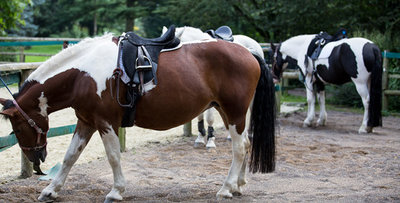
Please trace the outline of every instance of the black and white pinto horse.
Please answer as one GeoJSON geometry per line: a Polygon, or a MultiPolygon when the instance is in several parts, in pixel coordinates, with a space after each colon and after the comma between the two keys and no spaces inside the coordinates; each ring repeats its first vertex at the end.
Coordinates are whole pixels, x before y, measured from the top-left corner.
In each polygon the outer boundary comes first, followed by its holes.
{"type": "Polygon", "coordinates": [[[382,126],[381,109],[382,86],[381,82],[382,78],[382,59],[380,50],[377,45],[365,38],[346,38],[326,44],[322,49],[318,59],[313,60],[306,55],[309,45],[316,35],[300,35],[291,38],[283,42],[276,47],[272,45],[273,61],[273,73],[275,78],[279,80],[286,63],[296,64],[299,68],[301,73],[304,77],[304,83],[306,87],[308,108],[307,117],[303,122],[303,126],[312,126],[315,116],[315,91],[319,99],[320,111],[319,118],[316,125],[322,126],[326,124],[327,116],[325,105],[325,96],[324,85],[327,83],[339,85],[351,81],[355,84],[357,92],[361,97],[364,108],[364,113],[363,120],[358,132],[361,133],[368,133],[372,132],[373,127],[382,126]]]}

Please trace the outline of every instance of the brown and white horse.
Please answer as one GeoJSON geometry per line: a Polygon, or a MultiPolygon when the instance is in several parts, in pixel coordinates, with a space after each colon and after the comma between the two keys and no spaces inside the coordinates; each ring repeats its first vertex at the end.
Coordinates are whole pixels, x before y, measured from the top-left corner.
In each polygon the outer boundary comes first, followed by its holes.
{"type": "MultiPolygon", "coordinates": [[[[163,130],[178,126],[191,120],[212,105],[219,111],[232,138],[233,160],[227,177],[222,187],[216,197],[232,197],[232,193],[241,193],[242,186],[246,184],[245,172],[247,163],[247,151],[251,148],[250,167],[251,172],[273,172],[275,165],[275,111],[274,88],[269,71],[247,50],[240,45],[223,41],[211,40],[206,42],[183,44],[178,50],[160,53],[157,72],[158,84],[150,89],[137,102],[135,124],[140,127],[158,130],[163,130]],[[249,104],[253,104],[251,126],[253,133],[252,147],[247,135],[246,114],[249,104]]],[[[117,62],[118,46],[113,42],[111,34],[100,37],[87,39],[62,51],[47,61],[31,74],[13,100],[0,99],[0,103],[4,106],[1,113],[10,120],[20,146],[27,157],[37,166],[46,159],[46,133],[49,128],[48,114],[69,107],[74,108],[78,121],[72,140],[63,162],[62,168],[51,183],[42,191],[39,200],[44,201],[54,200],[65,181],[70,170],[96,130],[100,133],[114,177],[114,183],[111,191],[106,197],[106,201],[122,200],[122,193],[125,189],[125,181],[120,164],[120,149],[117,132],[125,110],[115,100],[115,88],[118,83],[121,91],[126,91],[125,85],[116,82],[112,75],[117,62]]]]}

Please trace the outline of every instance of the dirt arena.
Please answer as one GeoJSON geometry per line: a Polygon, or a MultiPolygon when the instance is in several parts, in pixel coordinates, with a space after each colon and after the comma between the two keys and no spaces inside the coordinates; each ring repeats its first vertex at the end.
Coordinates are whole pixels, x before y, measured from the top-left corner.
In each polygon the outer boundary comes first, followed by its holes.
{"type": "MultiPolygon", "coordinates": [[[[347,112],[328,111],[328,126],[316,128],[301,128],[302,121],[305,117],[305,112],[299,112],[280,117],[277,141],[277,170],[271,174],[248,174],[248,183],[244,189],[243,195],[234,197],[233,202],[286,202],[301,201],[326,202],[400,202],[400,117],[384,117],[382,128],[375,129],[375,133],[360,135],[357,132],[362,116],[358,114],[347,112]]],[[[216,202],[216,193],[220,188],[228,172],[231,160],[231,143],[225,139],[227,131],[223,129],[221,120],[216,116],[217,149],[209,151],[205,149],[193,149],[194,137],[182,137],[182,126],[162,132],[132,128],[127,129],[127,140],[128,150],[122,154],[122,165],[127,184],[123,202],[163,202],[172,201],[195,202],[216,202]]],[[[95,135],[82,155],[78,164],[73,167],[69,176],[56,201],[61,202],[102,202],[112,186],[112,174],[103,149],[99,136],[95,135]]],[[[17,146],[0,153],[0,157],[3,163],[1,167],[0,202],[35,202],[42,189],[48,185],[50,181],[38,181],[36,175],[27,179],[15,179],[19,172],[19,149],[17,146]]],[[[49,139],[49,155],[42,169],[47,170],[56,163],[60,162],[72,136],[68,135],[49,139]]],[[[73,111],[54,116],[53,126],[70,124],[74,120],[67,115],[73,115],[73,111]]],[[[3,136],[10,130],[3,119],[1,130],[3,136]]],[[[197,129],[193,120],[193,132],[197,133],[197,129]]]]}

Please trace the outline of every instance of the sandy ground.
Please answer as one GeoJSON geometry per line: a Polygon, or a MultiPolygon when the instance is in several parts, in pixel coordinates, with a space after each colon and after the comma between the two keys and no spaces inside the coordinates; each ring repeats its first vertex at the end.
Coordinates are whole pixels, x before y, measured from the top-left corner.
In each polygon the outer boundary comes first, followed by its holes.
{"type": "MultiPolygon", "coordinates": [[[[273,174],[248,174],[248,183],[244,189],[243,195],[234,197],[233,202],[292,202],[296,201],[327,202],[400,202],[400,117],[384,117],[382,128],[376,128],[373,134],[358,135],[357,131],[363,115],[349,112],[328,111],[328,126],[315,128],[301,128],[305,112],[288,114],[279,118],[279,132],[277,138],[277,168],[273,174]]],[[[122,167],[127,183],[126,191],[123,195],[125,202],[165,202],[172,201],[195,202],[216,202],[215,195],[220,188],[228,172],[231,160],[231,143],[225,139],[227,133],[218,117],[216,124],[217,150],[193,149],[194,137],[182,137],[182,127],[160,132],[131,128],[127,132],[128,151],[122,154],[122,167]],[[150,140],[142,140],[143,136],[150,140]]],[[[58,202],[102,202],[112,186],[112,173],[109,165],[104,156],[104,151],[99,139],[93,139],[82,155],[78,164],[73,167],[66,183],[59,193],[58,202]]],[[[0,185],[0,202],[34,202],[42,191],[50,181],[38,181],[38,175],[24,180],[11,178],[18,174],[19,148],[1,152],[2,168],[13,164],[12,170],[1,169],[3,181],[0,185]]],[[[49,139],[49,154],[47,162],[53,162],[42,167],[45,169],[61,161],[71,136],[49,139]]],[[[65,126],[64,121],[70,121],[65,114],[60,114],[61,122],[65,126]]],[[[4,121],[2,121],[2,135],[9,131],[3,131],[4,121]]],[[[193,127],[194,133],[197,128],[193,127]]]]}
{"type": "MultiPolygon", "coordinates": [[[[178,127],[163,132],[144,129],[136,127],[127,128],[126,138],[126,145],[127,149],[132,149],[146,144],[150,142],[166,142],[169,140],[182,135],[183,133],[183,127],[178,127]]],[[[20,174],[20,169],[21,151],[18,144],[0,153],[0,160],[7,161],[0,165],[0,182],[5,182],[17,178],[20,174]]],[[[62,163],[66,151],[70,143],[72,136],[72,134],[49,138],[47,147],[48,155],[45,162],[40,165],[43,171],[50,169],[58,163],[62,163]]],[[[106,156],[102,141],[97,131],[93,136],[88,145],[78,160],[76,164],[88,163],[102,158],[106,156]]],[[[73,109],[69,108],[54,113],[49,115],[50,128],[68,125],[75,124],[77,120],[73,109]]],[[[10,122],[0,118],[0,136],[7,136],[12,130],[10,122]]],[[[11,96],[5,88],[0,88],[0,98],[11,98],[11,96]]],[[[14,93],[19,90],[15,87],[11,87],[11,91],[14,93]]],[[[222,120],[217,120],[218,123],[222,124],[222,120]]]]}

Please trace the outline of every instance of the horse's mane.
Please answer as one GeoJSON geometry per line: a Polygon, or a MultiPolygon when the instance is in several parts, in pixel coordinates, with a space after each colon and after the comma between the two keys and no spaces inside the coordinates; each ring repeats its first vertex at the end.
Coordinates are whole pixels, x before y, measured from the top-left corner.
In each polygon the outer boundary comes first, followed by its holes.
{"type": "MultiPolygon", "coordinates": [[[[100,43],[105,40],[110,41],[113,35],[110,33],[106,33],[105,35],[97,37],[91,38],[86,38],[78,43],[77,44],[68,46],[68,48],[64,49],[46,61],[41,65],[28,77],[27,81],[35,80],[42,83],[50,77],[60,72],[59,69],[61,69],[66,63],[71,64],[77,55],[81,55],[83,52],[87,52],[87,49],[96,43],[100,43]]],[[[95,47],[92,48],[95,49],[95,47]]]]}

